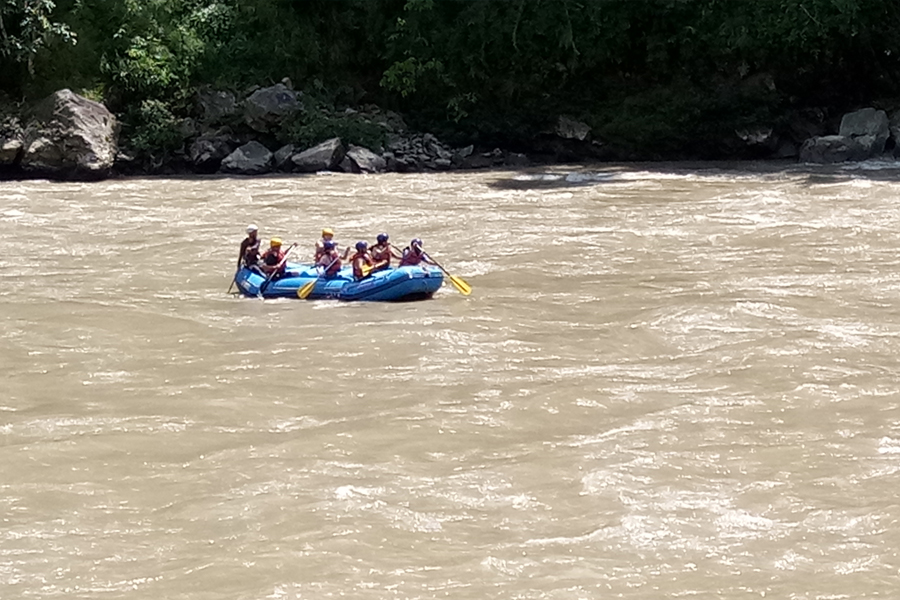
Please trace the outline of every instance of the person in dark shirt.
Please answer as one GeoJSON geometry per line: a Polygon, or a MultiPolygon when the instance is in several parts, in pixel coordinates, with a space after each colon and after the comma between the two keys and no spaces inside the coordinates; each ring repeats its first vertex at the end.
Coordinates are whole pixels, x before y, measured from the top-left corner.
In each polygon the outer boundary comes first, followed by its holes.
{"type": "Polygon", "coordinates": [[[248,236],[242,241],[238,259],[237,268],[239,269],[243,266],[250,268],[257,267],[259,259],[260,241],[258,234],[258,227],[254,224],[249,224],[246,230],[248,236]]]}

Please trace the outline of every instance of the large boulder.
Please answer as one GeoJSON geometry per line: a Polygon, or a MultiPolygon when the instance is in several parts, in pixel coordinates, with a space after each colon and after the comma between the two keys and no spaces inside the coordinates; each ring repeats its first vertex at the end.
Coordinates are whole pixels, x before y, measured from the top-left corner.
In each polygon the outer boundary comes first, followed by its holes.
{"type": "Polygon", "coordinates": [[[101,104],[80,96],[66,89],[54,93],[36,106],[32,118],[24,132],[21,166],[26,171],[57,178],[88,179],[100,179],[109,175],[116,157],[118,141],[118,124],[116,118],[101,104]]]}
{"type": "Polygon", "coordinates": [[[188,156],[190,161],[193,165],[196,172],[201,173],[213,173],[218,170],[222,162],[233,150],[235,146],[234,142],[229,137],[221,135],[212,135],[210,136],[202,136],[194,141],[189,148],[188,156]]]}
{"type": "Polygon", "coordinates": [[[801,162],[820,163],[832,163],[865,160],[869,156],[868,149],[858,142],[857,139],[849,136],[832,135],[814,137],[805,141],[800,150],[799,157],[801,162]]]}
{"type": "Polygon", "coordinates": [[[267,132],[281,123],[287,118],[303,109],[300,99],[300,93],[289,88],[281,82],[271,87],[258,89],[244,100],[244,117],[247,124],[253,129],[259,132],[267,132]]]}
{"type": "Polygon", "coordinates": [[[258,142],[251,141],[246,144],[242,145],[229,155],[222,161],[220,169],[222,172],[229,173],[249,175],[254,175],[266,173],[271,170],[273,155],[265,146],[258,142]]]}
{"type": "Polygon", "coordinates": [[[279,148],[273,155],[273,168],[280,171],[288,171],[292,169],[293,164],[290,160],[294,153],[295,147],[290,143],[279,148]]]}
{"type": "Polygon", "coordinates": [[[23,142],[21,138],[13,136],[0,135],[0,166],[9,166],[13,165],[18,161],[23,149],[23,142]]]}
{"type": "Polygon", "coordinates": [[[0,167],[16,165],[20,158],[24,144],[23,139],[24,134],[18,118],[10,117],[0,122],[0,167]]]}
{"type": "Polygon", "coordinates": [[[588,140],[591,133],[591,129],[589,125],[566,116],[559,116],[555,129],[555,134],[559,137],[565,139],[577,140],[582,142],[588,140]]]}
{"type": "Polygon", "coordinates": [[[302,172],[315,172],[335,169],[341,162],[346,154],[340,138],[332,138],[313,147],[292,156],[291,161],[294,164],[295,170],[302,172]]]}
{"type": "Polygon", "coordinates": [[[860,144],[866,151],[867,158],[882,154],[890,134],[889,119],[884,111],[873,108],[865,108],[854,112],[845,114],[841,120],[839,135],[852,138],[860,144]]]}
{"type": "Polygon", "coordinates": [[[206,123],[212,123],[219,122],[226,118],[236,114],[238,106],[235,96],[232,92],[205,88],[198,91],[197,103],[201,118],[206,123]]]}
{"type": "Polygon", "coordinates": [[[357,173],[377,173],[385,171],[387,165],[385,159],[377,154],[366,148],[352,145],[351,144],[345,156],[350,160],[351,171],[357,173]]]}

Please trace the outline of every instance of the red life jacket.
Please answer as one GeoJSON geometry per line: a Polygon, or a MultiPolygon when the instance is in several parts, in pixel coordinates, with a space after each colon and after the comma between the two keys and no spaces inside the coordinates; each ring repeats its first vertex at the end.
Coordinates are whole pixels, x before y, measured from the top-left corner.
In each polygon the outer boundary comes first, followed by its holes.
{"type": "Polygon", "coordinates": [[[400,266],[416,266],[423,262],[425,259],[423,251],[417,253],[409,247],[403,250],[403,255],[400,261],[400,266]]]}
{"type": "Polygon", "coordinates": [[[317,263],[317,266],[327,267],[324,274],[327,277],[334,277],[340,270],[342,265],[338,251],[335,249],[322,255],[317,263]]]}
{"type": "Polygon", "coordinates": [[[286,261],[282,262],[285,257],[285,253],[280,248],[277,250],[271,248],[266,251],[262,257],[263,263],[267,266],[274,267],[280,264],[280,266],[277,271],[278,275],[283,275],[286,269],[286,261]]]}
{"type": "Polygon", "coordinates": [[[377,244],[371,247],[371,255],[375,263],[385,262],[385,268],[389,267],[392,256],[389,244],[380,245],[382,244],[377,244]]]}

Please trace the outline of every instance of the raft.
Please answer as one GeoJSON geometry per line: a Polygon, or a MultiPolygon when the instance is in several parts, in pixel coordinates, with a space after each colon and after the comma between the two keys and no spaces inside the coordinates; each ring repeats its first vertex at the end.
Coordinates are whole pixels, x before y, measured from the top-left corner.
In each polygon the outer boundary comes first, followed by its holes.
{"type": "MultiPolygon", "coordinates": [[[[429,266],[410,266],[382,269],[358,281],[353,278],[351,266],[346,266],[333,278],[318,277],[320,272],[314,265],[288,263],[285,276],[268,284],[261,295],[265,298],[298,297],[299,289],[312,281],[316,282],[307,299],[335,299],[343,301],[373,301],[396,302],[430,299],[443,283],[443,274],[439,269],[429,266]]],[[[235,282],[243,295],[257,297],[266,277],[251,269],[241,268],[236,275],[235,282]]]]}

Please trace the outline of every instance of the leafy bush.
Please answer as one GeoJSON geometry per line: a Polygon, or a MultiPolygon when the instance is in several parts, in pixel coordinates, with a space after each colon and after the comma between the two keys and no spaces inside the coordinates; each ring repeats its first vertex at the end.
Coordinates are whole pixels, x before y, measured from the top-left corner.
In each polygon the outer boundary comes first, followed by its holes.
{"type": "Polygon", "coordinates": [[[277,136],[280,143],[285,144],[289,143],[301,147],[309,147],[334,137],[340,137],[343,142],[357,145],[372,149],[376,149],[384,144],[387,131],[383,126],[372,122],[364,116],[356,114],[332,114],[322,111],[316,111],[289,124],[282,128],[277,136]]]}
{"type": "Polygon", "coordinates": [[[179,127],[179,121],[173,114],[169,106],[163,100],[143,100],[138,107],[126,115],[124,136],[127,145],[140,153],[147,154],[169,153],[181,147],[183,140],[179,127]]]}

